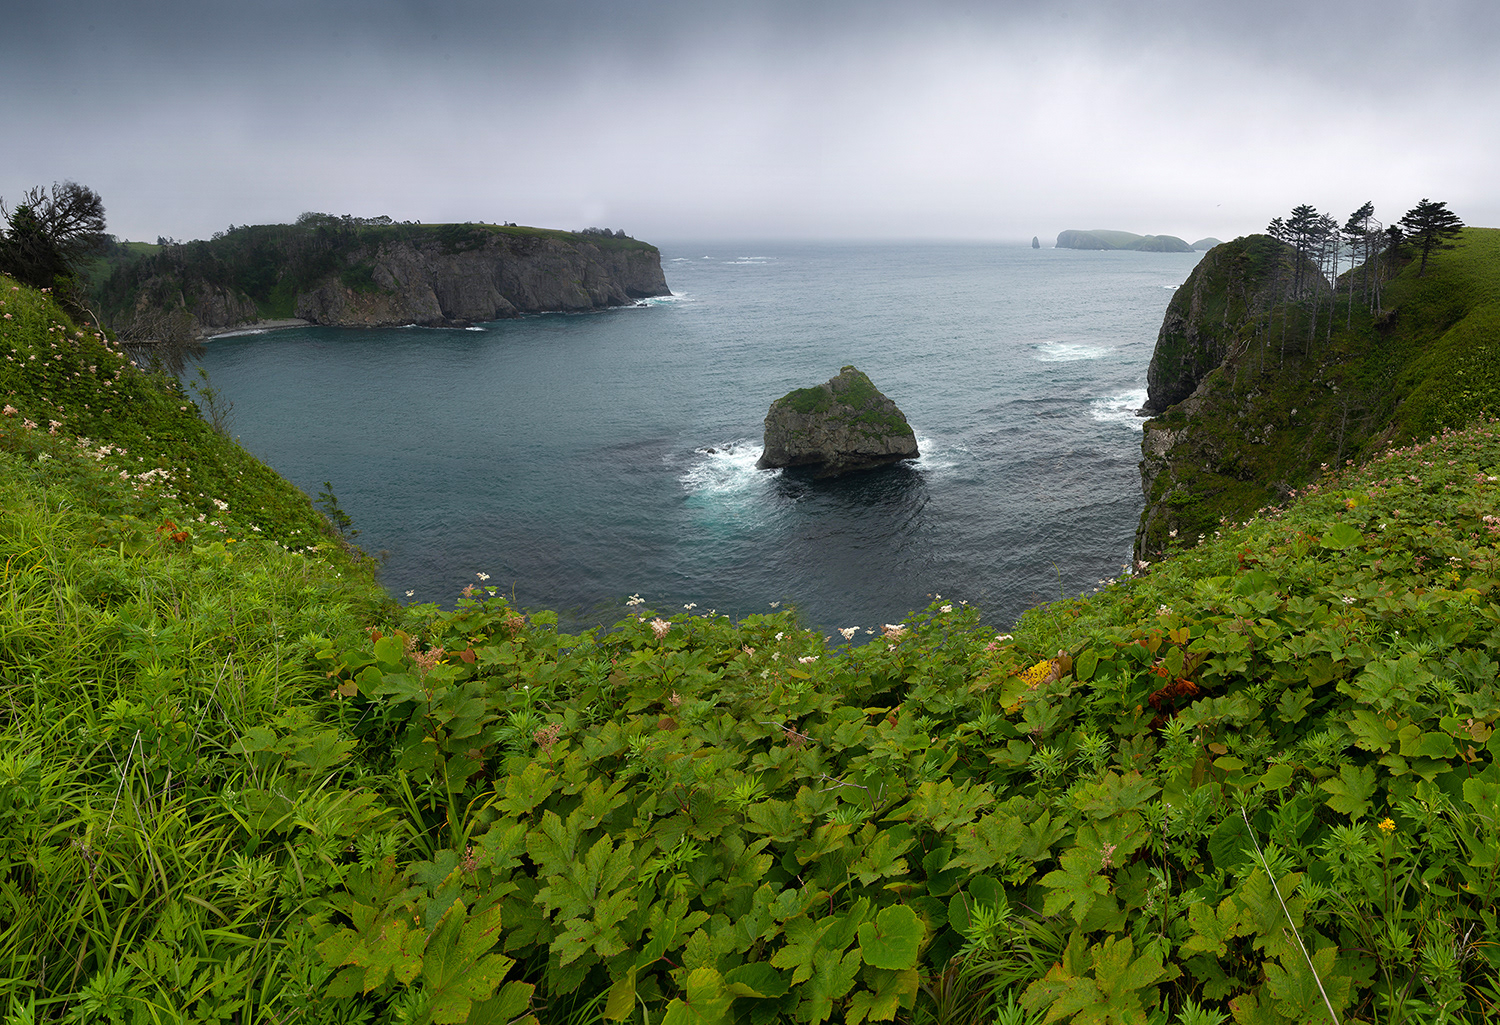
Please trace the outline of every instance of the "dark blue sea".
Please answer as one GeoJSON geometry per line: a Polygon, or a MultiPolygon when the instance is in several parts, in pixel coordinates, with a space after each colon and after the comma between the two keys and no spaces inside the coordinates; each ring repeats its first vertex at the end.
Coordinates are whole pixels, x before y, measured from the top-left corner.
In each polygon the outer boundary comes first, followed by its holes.
{"type": "Polygon", "coordinates": [[[788,604],[823,629],[894,622],[938,596],[973,603],[999,628],[1039,602],[1088,591],[1127,563],[1142,502],[1137,468],[1146,370],[1163,313],[1200,254],[1074,251],[985,244],[700,243],[662,244],[663,268],[674,295],[636,307],[583,315],[543,315],[461,329],[299,329],[221,338],[210,343],[203,364],[234,404],[232,429],[247,448],[312,495],[328,480],[369,552],[387,552],[383,582],[399,600],[451,604],[481,573],[524,607],[556,609],[566,628],[616,621],[634,593],[659,612],[716,610],[737,617],[788,604]],[[789,390],[825,382],[847,364],[855,365],[904,410],[923,454],[912,463],[830,480],[755,468],[767,406],[789,390]]]}

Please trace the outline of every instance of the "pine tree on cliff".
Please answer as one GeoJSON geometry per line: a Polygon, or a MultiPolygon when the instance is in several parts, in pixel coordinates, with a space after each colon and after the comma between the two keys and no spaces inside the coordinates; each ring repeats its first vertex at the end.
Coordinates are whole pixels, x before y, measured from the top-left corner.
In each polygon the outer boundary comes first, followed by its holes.
{"type": "Polygon", "coordinates": [[[1406,241],[1419,248],[1421,255],[1418,277],[1423,276],[1430,252],[1435,250],[1452,249],[1456,245],[1453,241],[1461,232],[1464,226],[1460,218],[1446,208],[1446,202],[1432,202],[1424,197],[1418,205],[1404,215],[1399,222],[1406,236],[1406,241]]]}
{"type": "MultiPolygon", "coordinates": [[[[0,199],[0,218],[6,222],[0,233],[0,270],[35,288],[59,288],[65,293],[70,290],[71,281],[84,261],[103,247],[105,221],[103,204],[97,193],[73,181],[53,185],[50,192],[39,186],[23,194],[15,209],[10,211],[0,199]]],[[[59,298],[74,299],[72,295],[62,294],[59,298]]]]}
{"type": "Polygon", "coordinates": [[[1371,260],[1378,244],[1379,225],[1377,221],[1372,235],[1372,226],[1374,207],[1372,201],[1367,201],[1352,213],[1342,228],[1342,239],[1350,249],[1351,267],[1347,305],[1346,328],[1352,326],[1352,311],[1355,276],[1352,271],[1356,262],[1364,267],[1361,274],[1364,298],[1368,306],[1370,298],[1371,276],[1371,260]]]}

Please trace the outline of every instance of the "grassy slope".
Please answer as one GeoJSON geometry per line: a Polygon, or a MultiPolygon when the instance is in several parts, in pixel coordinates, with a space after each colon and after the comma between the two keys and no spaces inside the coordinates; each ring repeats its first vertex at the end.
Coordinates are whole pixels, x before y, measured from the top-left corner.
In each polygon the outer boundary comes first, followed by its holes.
{"type": "Polygon", "coordinates": [[[253,505],[268,492],[171,389],[122,368],[33,293],[11,292],[0,325],[0,386],[21,413],[0,418],[0,738],[0,1014],[68,1021],[646,1021],[995,1021],[1005,1021],[1302,1022],[1324,1015],[1318,981],[1343,1021],[1482,1021],[1500,1004],[1499,733],[1500,552],[1495,517],[1500,431],[1488,424],[1384,455],[1366,469],[1324,479],[1281,515],[1234,529],[1095,596],[1034,609],[1004,638],[985,634],[973,609],[944,601],[848,648],[798,628],[792,612],[746,619],[641,613],[602,635],[564,636],[481,587],[452,611],[394,608],[330,539],[307,551],[288,520],[274,542],[253,505]],[[223,531],[197,522],[196,491],[141,481],[134,459],[179,460],[193,478],[222,481],[223,531]],[[84,445],[70,434],[75,404],[101,405],[117,369],[134,392],[84,445]],[[62,404],[58,434],[20,421],[62,404]],[[72,349],[108,373],[70,377],[72,349]]]}
{"type": "Polygon", "coordinates": [[[1341,291],[1332,338],[1326,336],[1329,314],[1322,308],[1316,337],[1310,341],[1307,306],[1247,319],[1240,334],[1243,353],[1209,376],[1206,401],[1195,415],[1175,407],[1147,425],[1147,430],[1188,430],[1188,442],[1172,454],[1172,470],[1157,477],[1147,505],[1165,502],[1169,515],[1154,518],[1144,548],[1151,553],[1164,549],[1169,530],[1185,539],[1212,532],[1224,518],[1240,520],[1262,507],[1275,507],[1321,472],[1321,466],[1364,461],[1390,444],[1399,445],[1500,413],[1500,229],[1467,229],[1458,249],[1436,255],[1421,280],[1412,264],[1385,287],[1385,317],[1370,316],[1357,295],[1351,318],[1341,291]]]}

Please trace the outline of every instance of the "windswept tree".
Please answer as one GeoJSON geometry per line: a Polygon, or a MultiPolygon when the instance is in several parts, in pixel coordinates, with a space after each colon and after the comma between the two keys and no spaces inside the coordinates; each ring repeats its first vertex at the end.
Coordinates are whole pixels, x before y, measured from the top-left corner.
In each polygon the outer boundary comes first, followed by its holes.
{"type": "Polygon", "coordinates": [[[33,287],[66,289],[67,281],[76,275],[85,259],[102,249],[106,239],[104,207],[97,193],[74,181],[53,184],[50,193],[39,185],[24,193],[12,212],[0,199],[0,217],[6,224],[0,232],[0,270],[33,287]]]}
{"type": "Polygon", "coordinates": [[[1418,205],[1404,215],[1399,222],[1405,236],[1405,241],[1420,251],[1421,256],[1418,277],[1423,275],[1430,253],[1436,250],[1451,249],[1457,244],[1453,240],[1460,234],[1464,226],[1460,218],[1446,208],[1446,202],[1434,202],[1424,198],[1418,205]]]}

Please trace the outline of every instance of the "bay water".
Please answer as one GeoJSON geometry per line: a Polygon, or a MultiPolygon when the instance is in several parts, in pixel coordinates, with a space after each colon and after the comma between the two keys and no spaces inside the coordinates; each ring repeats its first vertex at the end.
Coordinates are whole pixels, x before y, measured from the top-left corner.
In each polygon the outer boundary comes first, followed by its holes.
{"type": "Polygon", "coordinates": [[[654,610],[745,615],[794,605],[809,626],[876,629],[936,600],[972,602],[999,629],[1039,602],[1090,591],[1127,564],[1142,502],[1137,468],[1146,370],[1166,305],[1201,255],[1035,249],[1019,245],[680,242],[660,246],[671,296],[597,314],[541,315],[459,329],[294,329],[212,340],[202,363],[233,405],[232,430],[246,447],[311,495],[329,481],[367,551],[386,553],[382,581],[399,600],[453,604],[466,584],[496,587],[527,609],[554,608],[566,630],[618,620],[632,594],[654,610]],[[755,468],[767,406],[792,389],[823,383],[848,363],[858,367],[907,414],[922,452],[916,461],[834,479],[755,468]]]}

